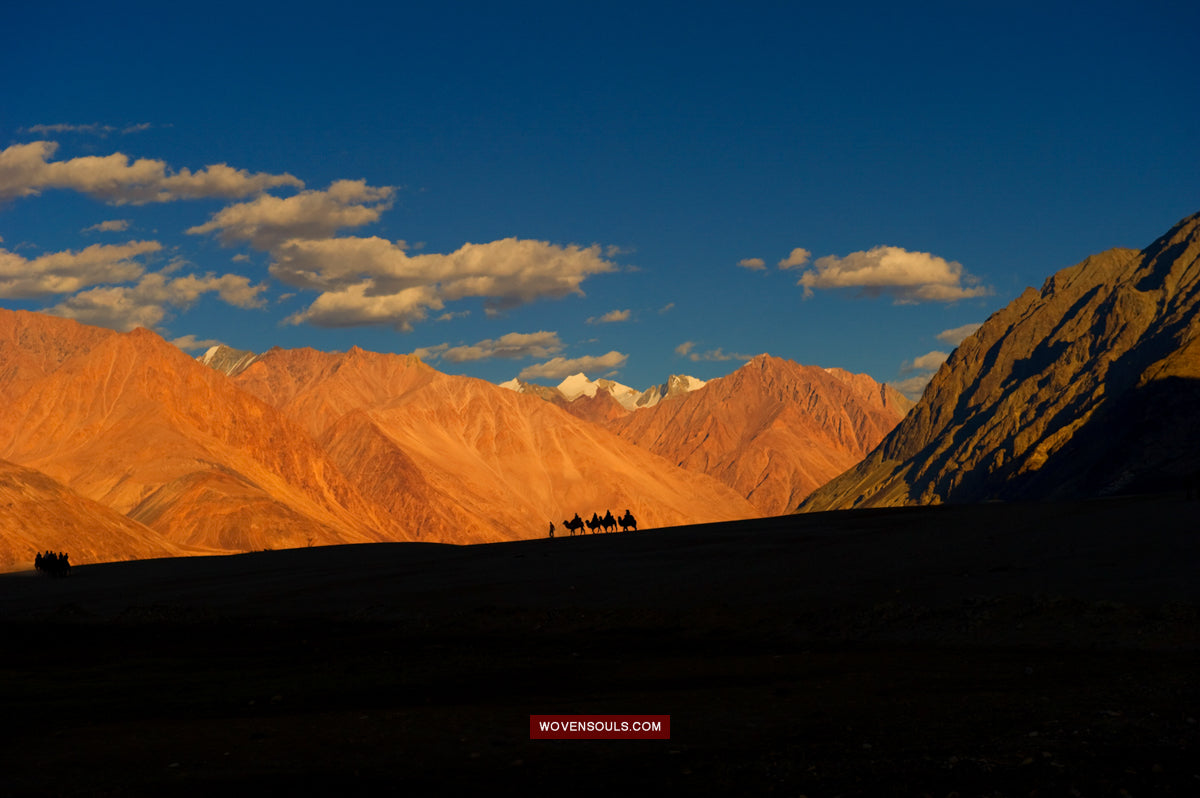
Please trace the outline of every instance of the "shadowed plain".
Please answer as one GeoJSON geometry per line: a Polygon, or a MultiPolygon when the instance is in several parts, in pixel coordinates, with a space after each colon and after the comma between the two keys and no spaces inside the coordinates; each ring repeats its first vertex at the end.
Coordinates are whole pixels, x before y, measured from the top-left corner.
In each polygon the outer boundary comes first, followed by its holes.
{"type": "Polygon", "coordinates": [[[47,772],[61,793],[196,794],[227,788],[318,786],[353,793],[398,786],[424,790],[525,785],[582,792],[685,785],[700,793],[788,791],[815,794],[1028,794],[1030,790],[1183,794],[1195,783],[1191,756],[1200,742],[1197,626],[1200,504],[1171,496],[1057,504],[953,506],[849,512],[465,547],[430,544],[377,544],[83,566],[61,581],[14,573],[0,577],[0,604],[7,647],[0,699],[9,708],[2,762],[17,795],[37,793],[47,772]],[[673,740],[653,743],[549,743],[527,740],[527,715],[546,712],[671,713],[673,740]]]}

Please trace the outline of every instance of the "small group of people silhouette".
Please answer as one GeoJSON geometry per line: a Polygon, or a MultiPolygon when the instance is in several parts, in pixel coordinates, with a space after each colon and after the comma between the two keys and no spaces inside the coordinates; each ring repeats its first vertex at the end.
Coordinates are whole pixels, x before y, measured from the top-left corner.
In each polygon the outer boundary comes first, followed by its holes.
{"type": "Polygon", "coordinates": [[[42,553],[38,553],[35,558],[35,566],[36,570],[54,577],[63,577],[69,575],[70,571],[69,554],[62,552],[56,553],[49,551],[42,553]]]}
{"type": "MultiPolygon", "coordinates": [[[[576,534],[584,534],[585,527],[594,534],[601,529],[606,532],[615,531],[618,524],[624,532],[630,527],[637,532],[637,523],[631,512],[627,508],[624,515],[621,519],[614,518],[610,510],[606,511],[606,515],[602,518],[595,512],[591,519],[584,521],[577,512],[572,519],[563,521],[564,526],[572,536],[576,534]]],[[[549,528],[549,537],[553,538],[555,534],[555,524],[551,522],[549,528]]]]}

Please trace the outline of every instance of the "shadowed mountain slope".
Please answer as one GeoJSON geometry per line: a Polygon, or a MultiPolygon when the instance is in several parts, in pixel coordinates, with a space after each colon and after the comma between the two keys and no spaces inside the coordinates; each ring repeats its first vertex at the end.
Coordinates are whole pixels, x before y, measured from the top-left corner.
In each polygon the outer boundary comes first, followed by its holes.
{"type": "Polygon", "coordinates": [[[711,380],[703,387],[679,398],[607,420],[606,426],[623,438],[662,456],[688,470],[709,474],[744,495],[762,514],[771,515],[792,511],[807,494],[863,458],[897,423],[912,404],[893,389],[864,375],[854,375],[842,370],[807,366],[762,354],[728,376],[711,380]]]}
{"type": "Polygon", "coordinates": [[[1143,251],[1117,249],[1095,255],[1050,277],[1039,291],[1029,288],[960,345],[931,381],[918,405],[863,462],[813,494],[802,510],[1007,499],[1037,499],[1107,495],[1120,492],[1176,489],[1195,480],[1200,462],[1200,313],[1200,216],[1186,218],[1143,251]]]}

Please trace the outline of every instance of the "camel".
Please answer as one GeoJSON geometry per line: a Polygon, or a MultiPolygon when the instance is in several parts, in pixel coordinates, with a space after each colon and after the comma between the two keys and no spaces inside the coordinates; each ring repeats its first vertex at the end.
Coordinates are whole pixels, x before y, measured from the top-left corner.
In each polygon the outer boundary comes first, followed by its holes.
{"type": "Polygon", "coordinates": [[[594,513],[591,519],[586,522],[588,528],[593,535],[603,524],[596,513],[594,513]]]}
{"type": "Polygon", "coordinates": [[[624,516],[619,521],[622,531],[626,531],[628,527],[632,526],[633,530],[637,532],[637,524],[636,520],[628,509],[627,509],[624,516]]]}
{"type": "Polygon", "coordinates": [[[584,526],[584,522],[577,513],[573,519],[563,522],[564,527],[569,530],[572,536],[574,536],[578,530],[578,532],[582,533],[584,526]]]}
{"type": "Polygon", "coordinates": [[[611,510],[607,510],[605,517],[601,518],[601,523],[605,532],[615,531],[618,525],[618,523],[611,513],[611,510]]]}

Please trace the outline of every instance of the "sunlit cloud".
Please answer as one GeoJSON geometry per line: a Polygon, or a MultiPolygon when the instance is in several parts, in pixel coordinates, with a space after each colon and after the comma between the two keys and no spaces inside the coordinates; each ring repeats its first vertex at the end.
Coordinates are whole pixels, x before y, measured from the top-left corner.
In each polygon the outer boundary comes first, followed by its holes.
{"type": "Polygon", "coordinates": [[[161,324],[171,308],[184,309],[189,307],[205,294],[214,293],[227,304],[241,308],[256,308],[265,305],[261,295],[266,285],[252,285],[248,277],[236,274],[170,277],[160,272],[144,275],[135,285],[100,287],[81,292],[50,308],[44,312],[90,324],[126,332],[140,326],[152,329],[161,324]]]}
{"type": "Polygon", "coordinates": [[[170,343],[184,351],[190,352],[194,351],[207,350],[222,343],[221,341],[214,339],[197,339],[194,334],[190,334],[172,339],[170,343]]]}
{"type": "Polygon", "coordinates": [[[955,328],[946,330],[937,334],[936,338],[946,344],[956,347],[964,340],[980,328],[982,323],[972,323],[955,328]]]}
{"type": "Polygon", "coordinates": [[[292,316],[293,322],[309,322],[323,326],[352,326],[358,324],[387,324],[399,329],[410,329],[413,322],[425,318],[429,310],[443,310],[444,303],[473,297],[484,298],[487,313],[539,300],[583,293],[579,285],[591,275],[615,271],[614,265],[600,257],[600,247],[559,246],[540,241],[509,238],[482,244],[468,244],[449,254],[424,253],[410,257],[402,243],[378,238],[345,237],[316,240],[292,239],[274,248],[270,274],[291,286],[322,291],[308,311],[292,316]]]}
{"type": "Polygon", "coordinates": [[[900,375],[912,375],[893,383],[894,387],[909,399],[917,401],[936,372],[947,359],[950,354],[937,350],[933,350],[910,361],[905,361],[901,366],[900,375]]]}
{"type": "Polygon", "coordinates": [[[136,259],[163,249],[156,241],[135,241],[120,245],[93,245],[79,251],[65,251],[47,254],[31,259],[0,248],[0,298],[31,298],[70,293],[96,285],[125,282],[139,278],[144,273],[144,266],[136,259]]]}
{"type": "Polygon", "coordinates": [[[858,288],[865,296],[891,295],[897,305],[929,301],[951,302],[991,294],[991,288],[978,285],[978,279],[968,274],[961,265],[927,253],[907,251],[898,247],[880,246],[865,252],[855,252],[843,258],[828,256],[816,259],[811,270],[804,272],[797,283],[805,288],[804,297],[810,297],[814,289],[858,288]]]}
{"type": "Polygon", "coordinates": [[[746,258],[738,261],[738,266],[746,269],[760,271],[766,269],[765,262],[762,258],[746,258]]]}
{"type": "Polygon", "coordinates": [[[734,353],[727,353],[721,348],[718,348],[701,352],[690,351],[687,356],[690,360],[695,362],[708,361],[712,362],[731,361],[747,361],[753,358],[753,355],[734,353]]]}
{"type": "Polygon", "coordinates": [[[469,362],[490,359],[516,359],[548,357],[562,350],[564,346],[556,332],[541,331],[533,333],[510,333],[495,339],[483,340],[473,345],[452,347],[444,344],[437,347],[431,347],[421,350],[423,360],[437,357],[450,362],[469,362]]]}
{"type": "Polygon", "coordinates": [[[609,372],[623,367],[629,356],[613,350],[602,356],[588,356],[576,358],[556,357],[544,363],[527,367],[518,374],[518,379],[530,379],[539,378],[560,379],[578,373],[593,374],[609,372]]]}
{"type": "Polygon", "coordinates": [[[934,350],[904,363],[901,368],[901,373],[910,373],[914,371],[936,371],[946,360],[950,355],[945,352],[934,350]]]}
{"type": "Polygon", "coordinates": [[[424,362],[431,362],[438,359],[443,352],[450,348],[449,343],[445,343],[427,347],[422,347],[414,349],[411,353],[424,362]]]}
{"type": "Polygon", "coordinates": [[[788,257],[779,261],[777,265],[779,269],[786,270],[800,268],[807,264],[811,256],[811,252],[806,249],[797,247],[792,250],[788,257]]]}
{"type": "Polygon", "coordinates": [[[167,202],[183,199],[213,198],[236,199],[258,194],[275,187],[303,188],[303,182],[289,174],[252,173],[223,164],[210,165],[194,172],[186,168],[171,172],[163,161],[147,159],[132,160],[122,153],[100,156],[85,156],[62,161],[50,161],[59,146],[50,140],[13,145],[0,152],[0,200],[39,195],[45,189],[63,189],[74,190],[115,205],[167,202]]]}
{"type": "Polygon", "coordinates": [[[599,317],[590,317],[586,320],[588,324],[596,325],[594,324],[616,323],[628,321],[631,317],[631,310],[627,309],[623,310],[612,310],[599,317]]]}
{"type": "Polygon", "coordinates": [[[342,229],[359,227],[376,222],[384,211],[391,208],[392,187],[370,187],[362,180],[341,180],[333,183],[325,191],[309,190],[284,198],[265,194],[250,201],[229,206],[214,214],[209,222],[187,229],[188,234],[217,233],[220,241],[227,246],[245,240],[259,250],[267,250],[289,239],[326,239],[342,229]]]}
{"type": "Polygon", "coordinates": [[[128,134],[147,131],[154,126],[150,123],[138,123],[120,127],[95,123],[87,124],[73,124],[60,123],[56,124],[39,124],[20,129],[23,134],[44,135],[51,135],[66,133],[106,136],[113,133],[128,134]]]}
{"type": "Polygon", "coordinates": [[[889,384],[907,398],[915,402],[919,401],[926,387],[933,377],[933,372],[914,376],[893,382],[889,384]]]}
{"type": "Polygon", "coordinates": [[[442,311],[443,303],[431,286],[418,286],[385,293],[373,293],[373,281],[366,281],[345,288],[321,293],[307,309],[292,314],[285,319],[285,323],[295,325],[307,323],[318,327],[338,328],[379,325],[406,332],[411,331],[414,323],[425,320],[430,310],[442,311]]]}
{"type": "Polygon", "coordinates": [[[747,361],[755,356],[736,353],[726,353],[722,347],[705,351],[696,351],[696,343],[692,341],[687,341],[676,346],[674,351],[677,356],[689,359],[694,362],[715,362],[740,360],[747,361]]]}
{"type": "Polygon", "coordinates": [[[122,220],[109,220],[101,222],[83,229],[82,233],[101,232],[124,232],[128,230],[131,224],[130,220],[120,219],[122,220]]]}

